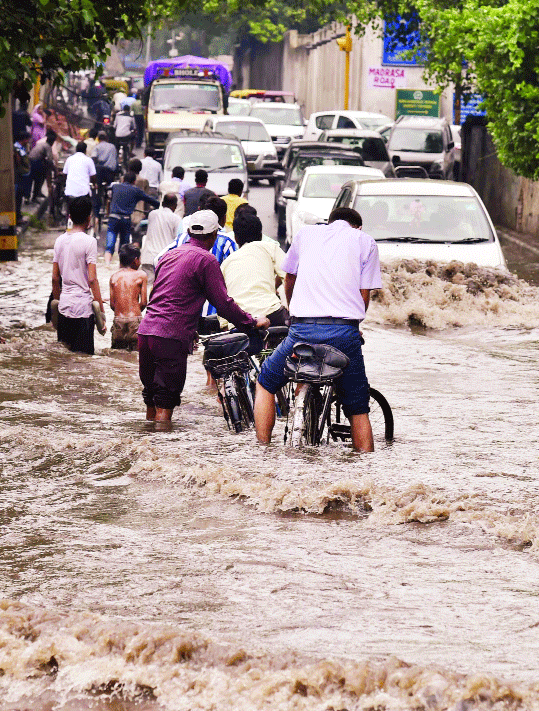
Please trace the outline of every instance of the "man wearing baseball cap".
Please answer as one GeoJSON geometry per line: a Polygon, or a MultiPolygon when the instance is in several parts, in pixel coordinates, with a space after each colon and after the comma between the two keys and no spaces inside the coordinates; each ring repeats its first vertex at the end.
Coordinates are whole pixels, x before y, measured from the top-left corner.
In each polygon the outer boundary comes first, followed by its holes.
{"type": "Polygon", "coordinates": [[[143,386],[143,398],[147,408],[146,420],[170,421],[174,407],[180,404],[182,391],[185,383],[188,354],[192,352],[198,322],[205,301],[209,300],[216,308],[218,314],[234,324],[240,330],[269,327],[268,318],[256,318],[243,311],[228,295],[218,261],[210,252],[214,244],[219,226],[216,214],[210,210],[202,210],[191,215],[188,229],[190,240],[165,254],[156,266],[154,285],[144,318],[138,330],[139,346],[139,373],[143,386]]]}

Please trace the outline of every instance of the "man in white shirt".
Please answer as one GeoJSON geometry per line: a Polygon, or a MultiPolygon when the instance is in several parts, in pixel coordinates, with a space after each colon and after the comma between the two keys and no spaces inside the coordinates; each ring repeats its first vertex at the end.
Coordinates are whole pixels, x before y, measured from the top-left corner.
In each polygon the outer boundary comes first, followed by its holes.
{"type": "Polygon", "coordinates": [[[148,229],[142,243],[141,256],[141,266],[148,276],[148,284],[152,284],[155,276],[154,261],[158,254],[166,248],[178,235],[182,230],[182,219],[175,212],[178,201],[177,194],[169,193],[163,197],[162,205],[159,209],[151,211],[148,216],[148,229]]]}
{"type": "Polygon", "coordinates": [[[370,298],[370,290],[382,288],[377,244],[373,238],[361,230],[362,220],[360,214],[349,208],[337,208],[330,215],[328,224],[305,227],[298,232],[281,267],[286,273],[284,287],[291,314],[291,326],[287,337],[269,358],[264,361],[258,381],[255,405],[255,421],[258,441],[265,444],[270,442],[275,420],[275,395],[288,381],[283,374],[285,362],[297,342],[331,345],[347,355],[350,363],[336,383],[337,395],[351,426],[352,446],[357,451],[373,451],[374,446],[369,416],[369,385],[366,377],[361,346],[363,342],[358,326],[365,317],[370,298]]]}
{"type": "Polygon", "coordinates": [[[221,268],[229,294],[243,310],[262,316],[267,316],[272,327],[287,325],[288,313],[276,292],[285,276],[281,267],[286,255],[276,241],[268,242],[262,240],[262,224],[257,216],[244,212],[236,216],[233,223],[234,233],[239,249],[231,254],[223,261],[221,268]]]}
{"type": "Polygon", "coordinates": [[[69,208],[73,229],[57,238],[54,247],[52,282],[54,299],[59,300],[57,333],[58,341],[65,343],[70,350],[94,355],[94,332],[95,318],[92,303],[97,301],[104,318],[104,308],[96,273],[97,241],[86,233],[91,220],[92,204],[89,195],[72,198],[69,208]]]}
{"type": "Polygon", "coordinates": [[[91,184],[95,184],[96,167],[93,160],[86,155],[87,145],[83,142],[79,142],[76,147],[76,152],[67,158],[64,165],[63,172],[67,177],[66,179],[65,194],[69,201],[72,198],[90,195],[91,189],[91,184]]]}
{"type": "Polygon", "coordinates": [[[159,186],[162,180],[163,172],[161,164],[154,159],[155,151],[152,147],[146,147],[144,152],[146,156],[142,160],[142,170],[139,175],[139,178],[148,180],[149,186],[148,194],[156,197],[158,196],[159,186]]]}
{"type": "Polygon", "coordinates": [[[159,190],[160,195],[163,196],[167,193],[177,193],[178,197],[178,207],[176,208],[176,212],[180,217],[184,217],[185,208],[183,198],[185,192],[192,187],[188,182],[184,180],[185,170],[180,166],[175,166],[172,171],[172,176],[170,180],[167,180],[160,183],[159,190]]]}

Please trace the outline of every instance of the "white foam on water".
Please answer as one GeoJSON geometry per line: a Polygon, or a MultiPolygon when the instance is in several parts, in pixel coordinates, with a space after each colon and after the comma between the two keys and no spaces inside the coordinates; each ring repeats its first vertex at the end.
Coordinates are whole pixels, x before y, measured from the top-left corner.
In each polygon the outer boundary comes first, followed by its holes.
{"type": "Polygon", "coordinates": [[[404,260],[382,266],[383,289],[373,293],[369,319],[382,323],[397,325],[418,325],[431,329],[444,329],[463,326],[536,328],[539,324],[539,287],[535,287],[505,271],[485,268],[459,262],[444,264],[430,261],[404,260]]]}
{"type": "Polygon", "coordinates": [[[409,664],[393,656],[378,660],[311,659],[289,652],[278,654],[253,653],[243,648],[218,643],[175,625],[152,625],[129,622],[88,613],[63,613],[5,600],[0,603],[0,688],[3,694],[0,709],[28,696],[48,693],[64,704],[70,698],[84,699],[84,694],[109,689],[129,699],[152,696],[163,711],[239,711],[258,711],[265,708],[281,711],[327,711],[331,709],[398,711],[421,709],[464,711],[468,709],[525,710],[532,711],[539,708],[539,685],[514,684],[487,674],[464,675],[438,667],[409,664]]]}

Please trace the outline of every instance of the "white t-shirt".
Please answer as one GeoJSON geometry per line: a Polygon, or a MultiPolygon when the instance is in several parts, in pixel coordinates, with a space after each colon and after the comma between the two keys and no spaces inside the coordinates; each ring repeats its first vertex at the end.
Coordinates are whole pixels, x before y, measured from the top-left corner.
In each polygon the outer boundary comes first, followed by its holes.
{"type": "Polygon", "coordinates": [[[58,264],[62,280],[62,288],[59,303],[59,312],[69,318],[88,318],[92,313],[92,306],[93,296],[90,289],[88,279],[88,264],[96,264],[97,256],[97,241],[85,233],[79,232],[66,232],[57,238],[54,247],[53,262],[58,264]]]}
{"type": "Polygon", "coordinates": [[[298,317],[328,317],[361,320],[365,319],[365,305],[359,289],[380,289],[382,285],[377,244],[373,238],[361,230],[353,228],[344,220],[338,220],[330,224],[304,227],[296,235],[282,265],[283,271],[297,276],[290,305],[290,315],[298,317]]]}
{"type": "Polygon", "coordinates": [[[96,174],[96,169],[93,160],[81,152],[77,152],[68,157],[64,166],[63,173],[67,175],[65,194],[70,197],[76,197],[90,195],[90,178],[96,174]]]}
{"type": "Polygon", "coordinates": [[[172,212],[170,208],[166,207],[162,207],[152,211],[148,214],[148,226],[147,233],[143,240],[141,252],[141,264],[153,265],[154,261],[158,254],[170,244],[178,235],[182,230],[183,221],[178,215],[172,212]]]}
{"type": "Polygon", "coordinates": [[[142,165],[142,169],[139,175],[139,178],[148,180],[149,186],[152,188],[158,188],[162,178],[162,168],[160,164],[150,156],[147,156],[141,160],[142,165]]]}
{"type": "Polygon", "coordinates": [[[222,263],[221,268],[225,281],[228,293],[244,311],[257,316],[265,316],[279,310],[282,304],[275,288],[275,280],[276,276],[284,278],[285,274],[281,267],[286,255],[277,242],[272,240],[247,243],[231,254],[222,263]]]}

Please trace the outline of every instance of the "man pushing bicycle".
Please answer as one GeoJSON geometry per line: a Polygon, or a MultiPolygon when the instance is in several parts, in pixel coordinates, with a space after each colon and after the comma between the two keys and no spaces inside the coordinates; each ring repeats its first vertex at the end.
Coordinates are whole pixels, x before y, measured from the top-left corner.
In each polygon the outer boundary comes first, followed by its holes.
{"type": "Polygon", "coordinates": [[[275,420],[275,394],[288,382],[284,370],[286,358],[291,355],[295,344],[301,342],[330,345],[343,352],[351,362],[336,383],[336,390],[345,415],[350,421],[353,448],[357,451],[370,452],[374,450],[373,436],[369,418],[369,386],[365,371],[361,347],[362,339],[359,329],[360,322],[364,320],[370,299],[370,290],[382,288],[377,244],[373,238],[361,230],[362,219],[358,212],[349,208],[337,208],[331,214],[327,225],[308,226],[298,232],[282,265],[285,276],[284,286],[291,313],[291,325],[288,336],[272,355],[263,364],[257,384],[255,407],[255,422],[258,441],[264,445],[270,442],[275,420]]]}

